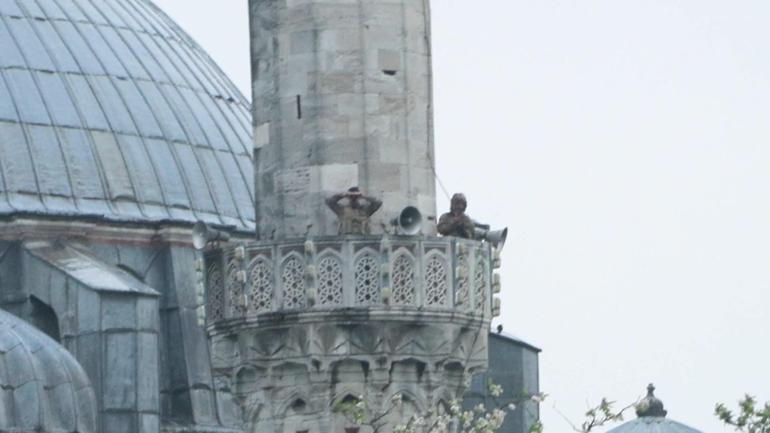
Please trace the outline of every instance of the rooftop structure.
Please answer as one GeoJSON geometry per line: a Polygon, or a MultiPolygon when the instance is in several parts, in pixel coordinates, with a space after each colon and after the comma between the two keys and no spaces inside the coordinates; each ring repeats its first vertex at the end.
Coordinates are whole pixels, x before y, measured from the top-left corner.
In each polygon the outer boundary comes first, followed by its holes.
{"type": "MultiPolygon", "coordinates": [[[[0,307],[45,330],[78,361],[92,383],[96,399],[95,427],[79,429],[68,424],[57,431],[94,431],[115,433],[202,432],[238,432],[239,421],[233,403],[217,399],[216,386],[212,379],[207,340],[195,317],[195,253],[191,244],[191,225],[198,220],[231,227],[241,233],[254,232],[254,203],[250,104],[199,46],[149,0],[1,0],[0,5],[0,307]]],[[[36,409],[24,389],[0,393],[20,408],[36,409]]],[[[75,400],[60,387],[62,395],[48,396],[51,411],[66,410],[75,400]]],[[[14,341],[0,335],[0,348],[14,341]]],[[[31,374],[37,374],[37,367],[28,364],[31,374]]]]}
{"type": "Polygon", "coordinates": [[[215,378],[226,382],[245,413],[246,430],[268,433],[329,433],[357,427],[355,421],[335,410],[340,404],[356,402],[369,410],[368,428],[389,432],[412,415],[444,410],[468,389],[472,375],[487,369],[489,323],[499,312],[499,245],[474,238],[471,220],[463,214],[466,235],[437,237],[433,151],[431,46],[429,1],[421,0],[355,0],[344,2],[250,0],[255,139],[257,242],[214,247],[206,252],[207,315],[215,378]],[[394,409],[393,398],[405,403],[394,409]]]}
{"type": "Polygon", "coordinates": [[[654,395],[655,388],[651,383],[647,389],[647,396],[636,405],[636,409],[637,419],[625,423],[620,426],[609,431],[608,433],[702,433],[697,430],[681,423],[667,418],[667,412],[664,408],[663,402],[654,395]]]}
{"type": "Polygon", "coordinates": [[[0,309],[0,431],[53,433],[65,431],[69,432],[94,433],[98,431],[96,422],[97,408],[94,392],[90,380],[81,366],[67,350],[35,327],[0,309]]]}
{"type": "Polygon", "coordinates": [[[305,425],[313,433],[344,424],[329,413],[329,403],[365,395],[372,408],[394,393],[403,393],[406,411],[421,411],[463,394],[471,376],[486,365],[489,320],[500,310],[492,295],[499,289],[499,253],[490,242],[436,236],[432,164],[429,21],[426,1],[289,2],[283,11],[263,7],[282,2],[252,1],[254,35],[258,44],[275,38],[281,51],[274,57],[255,45],[256,72],[267,70],[262,58],[276,67],[277,81],[255,74],[257,135],[253,143],[250,105],[199,46],[149,0],[0,0],[0,383],[0,428],[66,431],[125,433],[217,433],[270,432],[305,425]],[[360,234],[345,233],[325,200],[353,185],[382,203],[360,234]],[[193,222],[199,221],[230,231],[230,241],[201,253],[193,250],[193,222]],[[390,223],[407,204],[424,218],[410,220],[415,232],[406,233],[390,223]],[[209,286],[207,328],[200,326],[199,315],[203,285],[209,286]],[[299,92],[278,101],[267,88],[299,92]],[[252,145],[258,148],[259,177],[254,179],[252,145]],[[55,373],[83,367],[66,380],[55,373]],[[27,323],[49,335],[38,340],[27,323]],[[94,404],[73,394],[93,392],[94,404]],[[30,390],[42,384],[44,392],[30,397],[30,390]],[[274,34],[273,20],[287,24],[274,34]],[[60,367],[47,373],[42,362],[60,367]]]}
{"type": "Polygon", "coordinates": [[[246,229],[253,228],[254,215],[251,128],[249,104],[200,47],[152,3],[146,0],[47,1],[7,0],[0,2],[0,179],[0,216],[25,214],[92,218],[120,222],[203,221],[246,229]]]}

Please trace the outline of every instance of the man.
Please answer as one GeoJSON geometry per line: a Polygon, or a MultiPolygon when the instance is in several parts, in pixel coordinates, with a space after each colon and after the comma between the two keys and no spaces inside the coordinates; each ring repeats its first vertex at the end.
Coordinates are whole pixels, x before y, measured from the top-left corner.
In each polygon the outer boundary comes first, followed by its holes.
{"type": "Polygon", "coordinates": [[[339,220],[338,231],[340,235],[353,234],[363,235],[370,234],[370,226],[369,222],[370,216],[379,210],[382,205],[382,201],[373,197],[364,196],[358,187],[352,187],[347,192],[336,194],[325,201],[328,207],[337,215],[339,220]]]}
{"type": "Polygon", "coordinates": [[[467,206],[467,201],[465,195],[458,193],[451,198],[451,203],[450,212],[442,215],[439,220],[438,227],[438,232],[445,236],[451,236],[469,239],[474,239],[474,235],[475,229],[473,221],[465,213],[467,206]]]}

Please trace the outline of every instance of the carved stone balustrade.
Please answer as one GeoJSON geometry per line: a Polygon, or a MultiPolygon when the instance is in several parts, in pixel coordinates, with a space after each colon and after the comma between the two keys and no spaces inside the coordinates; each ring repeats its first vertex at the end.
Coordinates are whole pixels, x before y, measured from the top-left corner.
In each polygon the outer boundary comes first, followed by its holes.
{"type": "Polygon", "coordinates": [[[370,309],[435,310],[486,318],[492,313],[493,252],[488,243],[452,238],[356,236],[273,242],[261,242],[208,252],[205,258],[208,323],[253,318],[270,313],[295,313],[354,308],[370,309]]]}
{"type": "Polygon", "coordinates": [[[368,408],[390,414],[381,421],[387,425],[397,425],[404,414],[389,409],[392,397],[403,394],[410,414],[440,408],[463,394],[473,374],[486,369],[489,322],[498,309],[493,295],[500,289],[494,270],[499,261],[489,243],[454,238],[379,236],[350,236],[274,242],[260,242],[206,252],[204,265],[207,294],[207,328],[210,336],[213,372],[219,398],[232,398],[240,405],[245,425],[253,432],[339,432],[351,426],[348,419],[333,410],[339,402],[364,399],[368,408]]]}

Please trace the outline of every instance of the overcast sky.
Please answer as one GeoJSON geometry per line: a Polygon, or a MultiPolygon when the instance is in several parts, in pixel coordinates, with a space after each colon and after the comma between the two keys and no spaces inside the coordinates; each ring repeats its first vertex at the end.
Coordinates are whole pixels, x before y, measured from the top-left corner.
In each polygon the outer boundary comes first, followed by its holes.
{"type": "MultiPolygon", "coordinates": [[[[607,396],[625,403],[635,400],[652,380],[671,417],[708,433],[727,432],[712,415],[716,401],[733,402],[746,391],[770,401],[770,25],[770,2],[764,0],[433,0],[433,20],[437,158],[439,175],[450,192],[463,191],[469,198],[469,212],[477,219],[511,227],[503,262],[503,323],[506,330],[541,347],[541,385],[550,396],[542,411],[548,433],[569,430],[552,405],[578,422],[588,403],[607,396]]],[[[246,0],[156,0],[215,58],[245,94],[249,94],[248,23],[246,0]]],[[[448,207],[446,197],[440,197],[439,208],[448,207]]]]}

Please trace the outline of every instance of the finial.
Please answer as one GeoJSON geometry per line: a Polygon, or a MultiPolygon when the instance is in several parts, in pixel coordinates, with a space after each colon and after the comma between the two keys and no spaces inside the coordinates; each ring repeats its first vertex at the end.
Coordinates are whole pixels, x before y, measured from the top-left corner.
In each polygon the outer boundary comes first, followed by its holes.
{"type": "Polygon", "coordinates": [[[664,417],[668,414],[664,407],[663,402],[654,395],[655,387],[652,383],[647,386],[647,396],[636,405],[636,412],[638,417],[664,417]]]}

